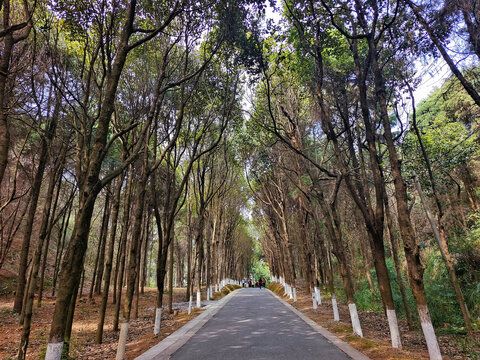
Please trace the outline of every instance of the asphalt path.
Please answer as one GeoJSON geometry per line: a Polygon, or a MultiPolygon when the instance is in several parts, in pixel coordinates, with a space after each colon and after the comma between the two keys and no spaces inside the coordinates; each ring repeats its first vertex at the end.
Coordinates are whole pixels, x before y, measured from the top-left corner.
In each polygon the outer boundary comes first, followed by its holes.
{"type": "Polygon", "coordinates": [[[252,288],[236,290],[240,292],[226,303],[205,325],[171,356],[171,359],[182,360],[196,359],[221,360],[254,359],[259,360],[276,359],[295,360],[310,359],[343,360],[351,358],[313,329],[265,289],[252,288]]]}

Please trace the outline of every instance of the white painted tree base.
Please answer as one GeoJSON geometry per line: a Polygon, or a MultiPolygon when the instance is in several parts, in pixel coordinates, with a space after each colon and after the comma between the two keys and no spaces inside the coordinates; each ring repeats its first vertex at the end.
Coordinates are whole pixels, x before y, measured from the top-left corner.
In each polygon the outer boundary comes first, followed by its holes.
{"type": "Polygon", "coordinates": [[[120,335],[119,337],[117,351],[116,356],[116,360],[124,360],[125,354],[125,350],[128,332],[129,325],[129,321],[123,321],[121,325],[120,335]]]}
{"type": "Polygon", "coordinates": [[[62,354],[63,344],[65,343],[61,342],[57,342],[59,343],[48,343],[45,358],[45,360],[61,360],[62,354]]]}
{"type": "Polygon", "coordinates": [[[317,305],[321,305],[322,303],[321,297],[320,288],[316,288],[316,295],[317,305]]]}
{"type": "Polygon", "coordinates": [[[159,334],[161,325],[161,320],[162,308],[156,308],[155,315],[154,332],[154,336],[156,336],[159,334]]]}
{"type": "Polygon", "coordinates": [[[387,309],[387,316],[391,337],[392,348],[401,349],[402,347],[400,332],[398,326],[398,322],[395,310],[393,309],[387,309]]]}
{"type": "Polygon", "coordinates": [[[312,294],[313,309],[316,310],[318,306],[317,303],[315,290],[312,294]]]}
{"type": "Polygon", "coordinates": [[[199,292],[197,292],[196,306],[197,308],[201,308],[201,293],[199,292]]]}
{"type": "Polygon", "coordinates": [[[427,305],[418,305],[418,311],[422,329],[426,341],[429,354],[430,360],[441,360],[442,357],[438,343],[431,320],[428,309],[427,305]]]}
{"type": "Polygon", "coordinates": [[[332,295],[332,300],[331,298],[332,303],[332,307],[334,316],[334,321],[340,321],[339,316],[338,306],[336,296],[334,295],[332,295]]]}
{"type": "Polygon", "coordinates": [[[190,296],[189,299],[188,314],[189,315],[191,314],[192,310],[193,296],[190,296]]]}
{"type": "Polygon", "coordinates": [[[356,334],[360,337],[363,337],[363,333],[361,327],[357,309],[355,304],[353,303],[348,304],[351,319],[353,331],[356,334]]]}
{"type": "Polygon", "coordinates": [[[293,288],[293,297],[295,303],[297,301],[297,297],[296,288],[293,288]]]}

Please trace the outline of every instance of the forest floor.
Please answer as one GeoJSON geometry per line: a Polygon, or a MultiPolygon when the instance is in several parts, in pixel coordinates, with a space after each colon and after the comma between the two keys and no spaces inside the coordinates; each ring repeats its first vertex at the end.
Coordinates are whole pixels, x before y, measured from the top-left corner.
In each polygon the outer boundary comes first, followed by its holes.
{"type": "MultiPolygon", "coordinates": [[[[356,348],[374,360],[385,360],[428,359],[428,353],[420,330],[410,332],[404,319],[399,321],[403,343],[403,350],[395,350],[391,348],[387,322],[380,313],[360,311],[359,314],[364,334],[364,339],[353,335],[349,320],[348,306],[339,304],[340,322],[334,322],[330,303],[326,301],[314,312],[310,295],[298,290],[298,301],[286,300],[307,316],[340,338],[356,348]]],[[[113,359],[115,355],[119,332],[113,332],[113,320],[115,307],[109,298],[105,323],[104,343],[100,345],[94,344],[94,340],[101,298],[97,295],[90,301],[85,295],[77,301],[70,355],[76,359],[113,359]]],[[[153,321],[157,290],[153,288],[145,288],[145,294],[140,296],[137,319],[131,321],[126,352],[126,359],[133,359],[204,311],[196,309],[189,316],[185,310],[175,315],[163,311],[161,332],[158,337],[153,336],[153,321]]],[[[0,359],[15,359],[22,329],[18,324],[18,316],[12,312],[13,298],[11,294],[3,296],[0,291],[0,359]]],[[[45,351],[55,299],[47,296],[43,300],[41,308],[35,307],[27,359],[39,359],[45,351]]],[[[476,331],[474,341],[468,340],[465,335],[443,334],[438,336],[444,359],[480,359],[480,332],[476,331]]],[[[172,302],[177,303],[185,302],[186,288],[175,288],[172,302]]],[[[165,293],[163,303],[166,304],[169,296],[165,293]]]]}
{"type": "MultiPolygon", "coordinates": [[[[353,335],[348,308],[347,304],[339,304],[340,322],[333,321],[333,310],[330,302],[326,301],[319,305],[317,311],[313,310],[311,295],[302,290],[297,291],[297,299],[296,303],[286,297],[283,298],[297,309],[314,321],[344,341],[374,360],[399,360],[416,359],[425,360],[429,359],[427,348],[421,330],[409,331],[405,320],[399,320],[399,325],[402,336],[403,350],[398,350],[391,348],[387,319],[381,314],[375,312],[359,311],[359,315],[364,338],[353,335]]],[[[466,335],[446,334],[437,335],[444,360],[452,359],[480,359],[480,332],[476,331],[474,340],[467,339],[466,335]]],[[[282,298],[283,292],[283,287],[279,284],[269,288],[282,298]]]]}
{"type": "MultiPolygon", "coordinates": [[[[99,345],[94,343],[101,297],[96,296],[90,301],[85,294],[81,299],[78,299],[72,333],[70,356],[75,359],[93,359],[98,360],[115,358],[119,332],[113,331],[113,323],[115,308],[110,299],[107,308],[107,315],[105,320],[104,343],[99,345]]],[[[145,295],[140,295],[137,319],[131,321],[126,350],[126,359],[133,359],[151,347],[201,313],[204,309],[194,309],[189,316],[186,311],[180,311],[177,315],[169,314],[164,310],[162,314],[162,324],[159,336],[153,337],[154,314],[157,292],[156,288],[145,288],[145,295]]],[[[22,329],[18,324],[18,316],[13,313],[13,295],[4,296],[0,295],[0,359],[15,359],[22,329]]],[[[32,321],[32,327],[27,355],[27,359],[40,359],[45,351],[55,302],[54,298],[48,296],[43,299],[41,308],[37,308],[35,303],[35,311],[32,321]]],[[[185,301],[186,288],[175,288],[173,295],[173,302],[177,303],[185,301]]],[[[168,294],[164,294],[163,305],[168,303],[168,294]]]]}

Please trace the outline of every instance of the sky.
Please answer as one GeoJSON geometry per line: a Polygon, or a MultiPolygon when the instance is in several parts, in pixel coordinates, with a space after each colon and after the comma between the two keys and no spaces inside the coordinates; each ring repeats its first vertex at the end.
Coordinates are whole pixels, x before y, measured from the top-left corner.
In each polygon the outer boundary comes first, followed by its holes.
{"type": "Polygon", "coordinates": [[[414,92],[415,100],[417,104],[421,101],[428,97],[428,95],[436,89],[440,88],[445,80],[452,74],[448,66],[443,59],[438,59],[435,61],[433,61],[429,64],[417,64],[417,73],[416,78],[421,79],[420,83],[414,92]]]}

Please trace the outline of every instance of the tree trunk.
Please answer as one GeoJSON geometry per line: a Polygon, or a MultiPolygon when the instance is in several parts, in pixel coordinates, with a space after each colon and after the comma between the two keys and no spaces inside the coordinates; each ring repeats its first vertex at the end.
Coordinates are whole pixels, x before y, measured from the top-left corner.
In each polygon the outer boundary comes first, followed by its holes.
{"type": "MultiPolygon", "coordinates": [[[[59,158],[60,160],[56,165],[56,180],[57,186],[55,198],[53,205],[49,211],[50,215],[47,220],[48,224],[44,232],[43,229],[43,224],[41,228],[42,230],[38,240],[45,243],[44,250],[42,251],[43,257],[40,272],[40,280],[39,285],[37,307],[40,307],[43,295],[44,281],[45,272],[52,230],[58,219],[55,215],[56,213],[60,192],[62,185],[62,176],[68,147],[64,146],[59,158]]],[[[63,229],[65,221],[65,216],[68,211],[68,216],[69,216],[75,190],[74,187],[63,210],[62,223],[58,233],[57,248],[63,235],[63,229]]],[[[47,198],[47,202],[51,202],[51,199],[47,198]]],[[[57,266],[57,257],[55,260],[57,266]]]]}
{"type": "MultiPolygon", "coordinates": [[[[66,327],[66,320],[71,301],[75,300],[73,296],[76,283],[80,277],[84,258],[88,243],[88,239],[94,206],[97,195],[105,184],[99,181],[99,177],[103,160],[105,155],[105,149],[110,128],[110,123],[114,108],[115,98],[119,81],[128,53],[132,49],[128,43],[133,30],[133,24],[135,15],[136,1],[130,0],[126,10],[125,21],[122,28],[116,54],[110,71],[106,77],[104,95],[100,112],[98,118],[95,137],[91,149],[88,153],[87,163],[82,163],[82,149],[78,150],[77,169],[81,170],[77,174],[79,181],[79,205],[72,236],[64,259],[60,278],[60,282],[50,332],[46,355],[46,360],[60,360],[66,327]]],[[[84,144],[85,147],[91,144],[84,144]]]]}
{"type": "Polygon", "coordinates": [[[354,290],[350,270],[347,263],[345,253],[345,246],[342,237],[341,230],[339,229],[340,223],[333,203],[331,208],[327,205],[323,194],[318,187],[317,192],[319,199],[320,208],[323,214],[324,222],[331,243],[333,247],[333,252],[338,261],[340,275],[342,276],[343,283],[349,308],[351,321],[354,332],[359,336],[363,338],[363,333],[359,319],[354,297],[354,290]]]}
{"type": "Polygon", "coordinates": [[[130,167],[130,172],[128,180],[124,204],[123,227],[119,247],[119,253],[116,267],[115,282],[117,285],[116,302],[114,322],[114,331],[118,331],[118,326],[119,320],[124,277],[126,257],[126,251],[128,235],[128,230],[130,222],[130,215],[132,191],[132,187],[134,175],[133,167],[130,167]]]}
{"type": "Polygon", "coordinates": [[[105,244],[108,225],[109,217],[109,196],[109,189],[107,189],[106,194],[103,214],[101,227],[100,232],[98,239],[98,244],[96,253],[96,257],[92,279],[90,286],[88,299],[92,299],[95,285],[101,284],[102,278],[99,273],[97,274],[99,268],[101,268],[103,274],[103,268],[105,248],[105,244]]]}
{"type": "Polygon", "coordinates": [[[192,240],[190,236],[191,236],[191,225],[192,227],[191,220],[192,215],[191,212],[191,208],[189,204],[187,204],[187,225],[188,229],[187,244],[187,283],[186,296],[185,301],[189,301],[191,295],[192,279],[192,240]]]}
{"type": "Polygon", "coordinates": [[[398,240],[393,230],[393,224],[390,211],[390,207],[388,199],[388,195],[385,198],[385,212],[387,224],[387,228],[389,233],[390,244],[398,283],[401,294],[406,316],[408,326],[409,330],[413,330],[414,325],[406,294],[405,285],[403,281],[402,273],[398,253],[399,246],[398,244],[398,240]]]}
{"type": "MultiPolygon", "coordinates": [[[[22,320],[23,326],[19,350],[17,356],[18,360],[25,360],[28,346],[31,325],[31,321],[33,314],[33,308],[34,296],[38,280],[38,275],[41,263],[43,246],[48,233],[48,229],[50,221],[52,206],[53,195],[56,183],[61,180],[64,158],[66,151],[62,151],[61,159],[50,172],[50,178],[43,210],[39,237],[33,259],[32,268],[30,279],[22,312],[24,316],[22,320]]],[[[48,254],[46,252],[44,256],[46,258],[48,254]]],[[[46,246],[46,251],[48,251],[48,246],[46,246]]]]}
{"type": "Polygon", "coordinates": [[[136,265],[136,274],[134,294],[135,295],[134,304],[134,310],[132,318],[137,320],[138,316],[139,304],[140,286],[141,264],[142,246],[143,248],[144,234],[145,230],[144,223],[144,217],[142,213],[142,233],[139,238],[136,265]]]}
{"type": "MultiPolygon", "coordinates": [[[[430,358],[433,360],[441,359],[441,353],[433,327],[428,309],[424,287],[423,276],[424,269],[420,257],[418,245],[415,240],[415,236],[409,213],[406,186],[401,171],[401,162],[398,156],[392,134],[388,112],[385,84],[381,70],[375,56],[372,57],[372,68],[374,77],[376,97],[378,101],[380,110],[380,115],[384,128],[384,134],[387,146],[392,174],[395,190],[395,196],[397,203],[398,219],[400,230],[404,244],[405,253],[408,265],[408,270],[411,288],[416,301],[422,328],[426,340],[430,358]]],[[[369,46],[374,49],[373,39],[371,39],[369,46]]]]}
{"type": "Polygon", "coordinates": [[[144,247],[143,252],[142,275],[141,288],[141,292],[142,296],[144,293],[144,289],[147,284],[149,274],[148,269],[149,265],[149,256],[148,258],[149,250],[149,242],[150,236],[151,230],[150,232],[151,216],[151,211],[149,208],[147,216],[146,214],[145,232],[144,247]]]}
{"type": "MultiPolygon", "coordinates": [[[[83,294],[84,284],[86,273],[84,265],[82,270],[81,277],[81,283],[78,292],[78,297],[81,298],[83,297],[83,294]]],[[[67,330],[68,332],[68,329],[67,330]]]]}
{"type": "MultiPolygon", "coordinates": [[[[64,340],[65,341],[63,347],[63,354],[68,358],[70,342],[71,338],[71,333],[73,322],[75,311],[75,307],[77,295],[79,292],[79,283],[77,282],[74,293],[73,293],[69,308],[68,309],[68,313],[66,321],[66,328],[64,340]]],[[[83,263],[82,268],[84,265],[83,263]]]]}
{"type": "Polygon", "coordinates": [[[114,254],[115,241],[121,197],[121,192],[125,174],[123,173],[117,182],[115,194],[112,206],[112,221],[109,239],[107,247],[107,256],[105,264],[104,285],[104,289],[102,295],[102,300],[99,312],[99,319],[96,332],[95,341],[96,344],[101,344],[103,340],[104,323],[105,319],[111,279],[114,254]]]}
{"type": "Polygon", "coordinates": [[[439,216],[436,220],[430,212],[418,177],[415,174],[415,184],[427,217],[431,226],[438,244],[441,253],[445,263],[454,288],[466,327],[467,333],[470,337],[473,336],[473,330],[471,325],[470,316],[460,285],[456,276],[454,265],[448,246],[445,230],[441,222],[441,217],[439,216]]]}
{"type": "Polygon", "coordinates": [[[211,237],[207,236],[211,234],[206,234],[206,238],[205,241],[206,245],[205,258],[205,283],[207,294],[207,300],[210,300],[209,289],[210,289],[211,281],[211,237]]]}
{"type": "Polygon", "coordinates": [[[197,287],[196,291],[197,301],[197,307],[201,307],[201,300],[202,278],[202,269],[204,261],[203,233],[204,231],[204,213],[200,211],[199,217],[200,215],[200,221],[198,231],[195,242],[196,252],[196,266],[197,264],[196,273],[196,277],[197,287]]]}
{"type": "MultiPolygon", "coordinates": [[[[52,298],[55,294],[58,277],[60,270],[60,266],[65,245],[68,227],[73,206],[73,200],[69,205],[67,213],[66,218],[64,217],[62,226],[59,233],[57,244],[57,250],[55,259],[54,274],[52,288],[52,298]]],[[[44,274],[46,266],[46,257],[44,257],[42,267],[40,280],[39,291],[38,305],[40,308],[42,298],[43,288],[43,284],[44,274]]]]}
{"type": "Polygon", "coordinates": [[[110,202],[111,190],[109,185],[106,192],[105,206],[105,210],[104,217],[102,220],[102,229],[100,237],[100,241],[101,245],[99,258],[97,270],[98,274],[97,275],[97,280],[95,286],[95,293],[100,296],[103,276],[105,265],[105,255],[107,238],[111,212],[111,206],[110,202]]]}
{"type": "Polygon", "coordinates": [[[13,310],[18,313],[21,313],[25,290],[26,280],[26,274],[29,251],[33,227],[35,220],[35,216],[44,173],[48,158],[48,150],[56,128],[56,113],[48,126],[47,135],[41,137],[41,146],[38,165],[31,190],[31,199],[23,233],[23,237],[18,272],[16,293],[13,310]]]}
{"type": "Polygon", "coordinates": [[[174,259],[174,236],[172,233],[172,237],[171,242],[169,246],[169,268],[168,289],[169,293],[168,300],[168,310],[169,314],[173,314],[173,281],[174,259]]]}
{"type": "MultiPolygon", "coordinates": [[[[25,18],[21,20],[18,17],[19,13],[15,11],[11,12],[11,1],[3,1],[3,16],[2,20],[3,29],[11,29],[3,35],[3,42],[2,51],[0,55],[0,186],[2,182],[8,162],[8,156],[10,144],[9,119],[10,108],[9,110],[10,96],[14,89],[9,89],[9,81],[11,61],[14,54],[14,50],[15,44],[27,38],[33,25],[32,19],[31,15],[27,11],[23,14],[25,18]],[[23,24],[12,24],[12,19],[23,21],[23,24]],[[17,29],[12,28],[17,27],[17,29]]],[[[20,301],[20,306],[22,305],[20,301]]]]}

